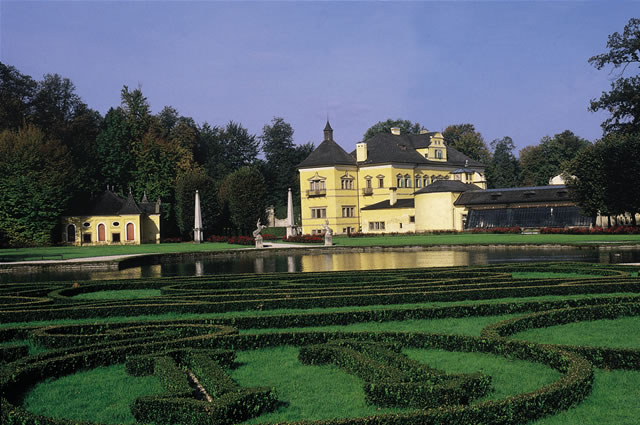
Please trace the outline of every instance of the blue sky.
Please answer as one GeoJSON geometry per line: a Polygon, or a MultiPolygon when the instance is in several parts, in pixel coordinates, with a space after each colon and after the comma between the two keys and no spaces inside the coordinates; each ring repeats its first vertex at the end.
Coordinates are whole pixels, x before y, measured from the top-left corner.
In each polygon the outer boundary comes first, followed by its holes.
{"type": "Polygon", "coordinates": [[[542,137],[569,129],[591,141],[600,137],[605,113],[588,113],[589,100],[608,89],[613,76],[608,70],[598,71],[587,63],[588,58],[606,50],[607,35],[621,30],[631,17],[640,17],[640,2],[598,2],[277,2],[149,1],[143,2],[53,1],[45,2],[0,0],[0,61],[40,80],[45,73],[57,73],[72,80],[85,103],[104,114],[110,107],[119,105],[121,86],[141,87],[155,114],[168,104],[200,123],[223,125],[232,119],[256,134],[275,116],[281,116],[294,127],[296,143],[320,142],[327,114],[330,118],[336,140],[350,152],[368,127],[389,117],[415,120],[433,132],[455,123],[473,123],[488,141],[510,135],[518,148],[538,143],[542,137]]]}

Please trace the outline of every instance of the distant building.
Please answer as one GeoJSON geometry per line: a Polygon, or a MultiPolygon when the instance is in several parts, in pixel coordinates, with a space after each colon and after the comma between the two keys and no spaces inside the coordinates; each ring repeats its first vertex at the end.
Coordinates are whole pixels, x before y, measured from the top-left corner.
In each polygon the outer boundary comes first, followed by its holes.
{"type": "Polygon", "coordinates": [[[90,201],[81,209],[61,218],[63,232],[62,241],[70,245],[99,245],[155,243],[160,243],[160,215],[161,203],[159,199],[155,202],[148,202],[146,194],[140,202],[136,202],[130,192],[125,200],[110,190],[106,190],[90,201]]]}
{"type": "Polygon", "coordinates": [[[462,190],[485,188],[485,165],[474,160],[445,144],[441,133],[424,131],[420,134],[402,134],[399,129],[393,128],[390,133],[382,133],[356,145],[356,150],[349,154],[333,140],[333,130],[328,121],[324,130],[324,141],[298,166],[300,177],[303,233],[322,233],[326,219],[337,234],[352,232],[404,232],[436,230],[446,228],[462,229],[464,212],[452,203],[462,190]],[[437,211],[420,208],[422,196],[439,205],[437,211]],[[449,185],[432,185],[443,180],[448,180],[449,185]]]}

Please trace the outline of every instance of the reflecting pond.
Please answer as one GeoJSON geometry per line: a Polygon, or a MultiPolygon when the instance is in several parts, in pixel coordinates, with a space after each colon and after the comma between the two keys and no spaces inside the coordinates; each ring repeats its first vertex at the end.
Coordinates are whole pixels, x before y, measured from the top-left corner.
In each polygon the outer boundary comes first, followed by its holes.
{"type": "Polygon", "coordinates": [[[95,280],[152,277],[183,276],[196,276],[212,274],[288,272],[311,272],[357,270],[389,269],[423,267],[439,267],[489,264],[511,262],[567,261],[602,263],[640,263],[640,248],[556,247],[549,248],[529,247],[479,247],[475,246],[444,249],[415,250],[389,249],[372,249],[368,252],[356,252],[342,251],[331,253],[324,251],[317,253],[279,253],[275,251],[262,251],[256,255],[216,256],[195,260],[191,258],[185,258],[178,263],[174,260],[160,264],[152,264],[133,267],[117,271],[76,270],[62,271],[47,271],[35,273],[0,273],[0,282],[18,282],[60,280],[95,280]]]}

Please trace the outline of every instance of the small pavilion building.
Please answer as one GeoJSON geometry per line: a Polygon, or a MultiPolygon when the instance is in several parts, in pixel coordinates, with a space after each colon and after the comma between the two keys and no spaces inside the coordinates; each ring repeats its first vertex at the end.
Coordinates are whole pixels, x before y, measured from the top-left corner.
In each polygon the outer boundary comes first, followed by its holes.
{"type": "Polygon", "coordinates": [[[69,245],[107,245],[153,243],[160,243],[160,219],[161,203],[159,199],[155,202],[149,202],[145,194],[140,202],[136,202],[131,192],[125,200],[110,190],[106,190],[87,204],[85,208],[62,217],[62,241],[69,245]]]}

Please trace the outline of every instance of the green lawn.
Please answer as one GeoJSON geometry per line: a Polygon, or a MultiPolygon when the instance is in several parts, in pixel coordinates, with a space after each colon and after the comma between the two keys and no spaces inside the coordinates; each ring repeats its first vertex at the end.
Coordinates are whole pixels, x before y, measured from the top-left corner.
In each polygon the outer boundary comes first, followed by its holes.
{"type": "Polygon", "coordinates": [[[561,245],[627,243],[640,244],[640,235],[574,235],[552,234],[523,235],[517,234],[483,234],[463,233],[458,234],[410,235],[380,236],[353,238],[342,236],[334,236],[334,244],[340,246],[394,246],[417,245],[422,246],[443,245],[503,244],[563,244],[561,245]]]}

